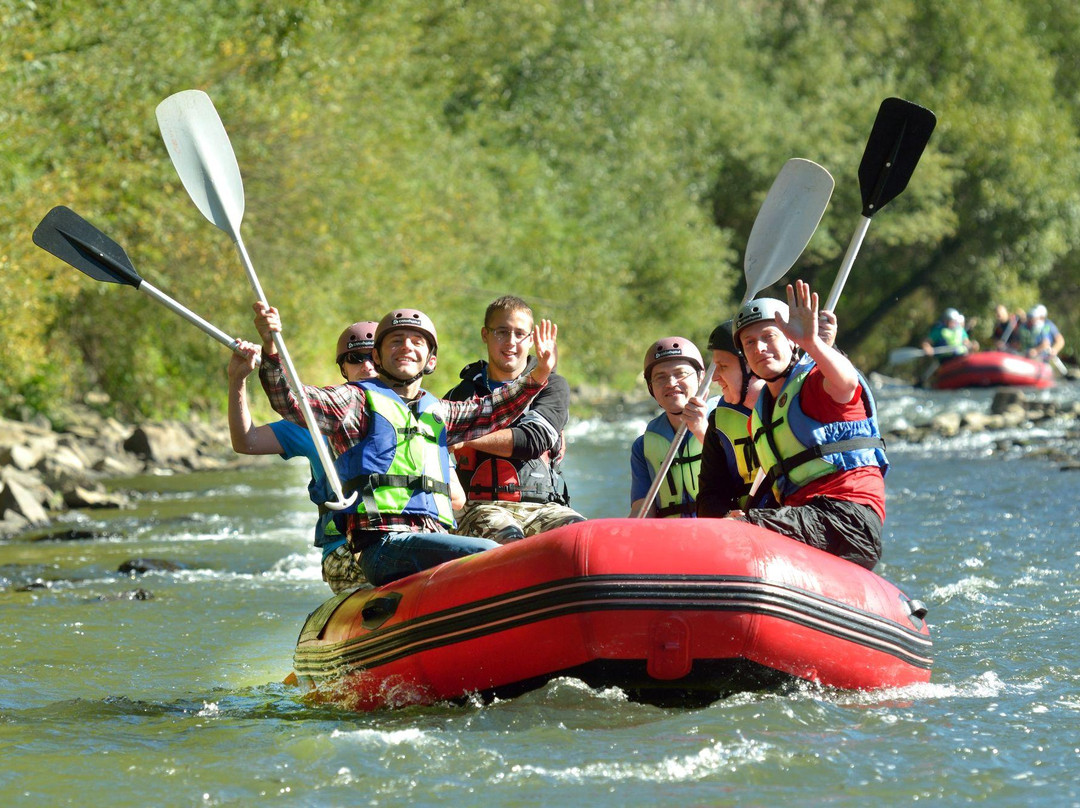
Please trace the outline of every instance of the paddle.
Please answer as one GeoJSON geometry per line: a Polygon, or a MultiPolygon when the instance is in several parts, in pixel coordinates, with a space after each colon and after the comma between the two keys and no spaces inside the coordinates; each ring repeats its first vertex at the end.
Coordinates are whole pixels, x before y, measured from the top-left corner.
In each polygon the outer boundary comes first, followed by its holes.
{"type": "MultiPolygon", "coordinates": [[[[881,103],[861,160],[858,173],[863,208],[860,221],[850,241],[839,271],[822,310],[834,311],[874,214],[904,190],[936,125],[936,117],[930,110],[900,98],[890,97],[881,103]]],[[[764,469],[759,471],[751,488],[750,497],[752,502],[764,478],[764,469]]]]}
{"type": "Polygon", "coordinates": [[[891,97],[881,103],[864,151],[858,174],[863,207],[860,222],[850,242],[839,271],[823,309],[833,312],[874,214],[904,190],[928,142],[936,124],[936,117],[930,110],[903,99],[891,97]]]}
{"type": "MultiPolygon", "coordinates": [[[[744,263],[746,289],[740,308],[764,289],[782,278],[803,252],[816,229],[832,194],[834,182],[829,172],[815,162],[794,157],[786,162],[771,186],[755,220],[747,244],[744,263]]],[[[684,423],[679,428],[663,462],[656,472],[651,486],[634,518],[642,518],[646,516],[684,438],[688,428],[684,423]]],[[[707,397],[715,366],[711,362],[697,393],[700,398],[707,397]]]]}
{"type": "MultiPolygon", "coordinates": [[[[209,96],[200,90],[186,90],[172,95],[158,105],[156,112],[160,130],[177,173],[195,205],[210,222],[228,234],[234,242],[258,301],[268,304],[241,237],[240,229],[245,203],[241,174],[228,135],[209,96]]],[[[273,338],[289,384],[298,402],[329,484],[336,500],[324,504],[333,511],[346,508],[356,500],[356,491],[345,500],[340,480],[323,437],[319,432],[302,384],[280,333],[274,331],[273,338]]]]}
{"type": "Polygon", "coordinates": [[[236,351],[240,341],[230,336],[151,285],[139,276],[123,248],[83,218],[65,206],[57,206],[47,213],[33,233],[33,242],[37,245],[95,280],[132,286],[190,322],[231,350],[236,351]]]}
{"type": "Polygon", "coordinates": [[[931,355],[950,355],[964,352],[959,350],[954,346],[939,346],[932,349],[932,354],[927,354],[921,347],[903,347],[890,351],[887,362],[891,365],[900,364],[908,362],[931,355]]]}

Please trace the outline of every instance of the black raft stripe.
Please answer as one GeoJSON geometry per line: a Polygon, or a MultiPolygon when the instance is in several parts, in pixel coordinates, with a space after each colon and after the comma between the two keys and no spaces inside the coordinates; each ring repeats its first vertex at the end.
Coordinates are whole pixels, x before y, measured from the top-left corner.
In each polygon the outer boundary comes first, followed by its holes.
{"type": "Polygon", "coordinates": [[[644,610],[740,611],[777,617],[893,656],[916,667],[929,669],[931,640],[917,631],[880,616],[811,592],[743,576],[634,576],[612,575],[565,579],[532,586],[419,617],[337,644],[297,647],[294,660],[298,672],[316,677],[340,674],[342,668],[372,668],[420,652],[544,620],[592,611],[644,610]]]}

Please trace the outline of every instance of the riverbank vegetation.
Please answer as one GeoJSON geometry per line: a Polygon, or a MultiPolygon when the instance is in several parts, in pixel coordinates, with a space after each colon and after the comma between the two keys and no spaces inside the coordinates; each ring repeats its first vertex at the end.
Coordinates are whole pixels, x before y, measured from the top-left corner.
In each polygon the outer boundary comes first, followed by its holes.
{"type": "Polygon", "coordinates": [[[0,0],[0,234],[0,412],[48,414],[53,402],[104,393],[121,414],[169,417],[223,409],[226,357],[221,346],[134,290],[91,281],[31,244],[31,231],[53,205],[67,204],[123,245],[143,278],[230,333],[254,340],[249,287],[229,239],[202,218],[180,185],[157,130],[153,109],[168,94],[195,86],[210,93],[229,131],[246,185],[245,241],[270,300],[282,310],[288,343],[306,382],[334,383],[333,344],[343,325],[405,304],[429,311],[439,326],[441,364],[429,387],[440,392],[452,386],[458,367],[481,352],[478,332],[485,305],[500,293],[516,292],[560,325],[561,370],[574,385],[626,389],[636,384],[643,348],[656,336],[681,332],[702,344],[715,323],[730,316],[742,293],[742,250],[763,197],[786,158],[814,159],[834,173],[837,192],[806,254],[793,272],[826,293],[859,217],[858,163],[879,102],[894,94],[932,108],[940,122],[907,191],[874,221],[839,306],[841,345],[869,370],[889,349],[918,339],[944,306],[956,306],[988,327],[992,305],[1045,303],[1070,342],[1080,339],[1080,196],[1080,10],[1063,0],[964,0],[942,5],[908,0],[722,0],[718,2],[544,2],[405,0],[367,2],[220,0],[37,3],[0,0]]]}

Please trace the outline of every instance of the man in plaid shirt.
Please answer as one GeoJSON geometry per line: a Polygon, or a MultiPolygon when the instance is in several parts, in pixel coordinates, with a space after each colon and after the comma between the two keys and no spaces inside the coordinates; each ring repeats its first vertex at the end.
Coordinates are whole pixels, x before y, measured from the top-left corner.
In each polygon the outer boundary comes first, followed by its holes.
{"type": "MultiPolygon", "coordinates": [[[[538,365],[530,372],[487,397],[461,401],[438,400],[421,388],[422,377],[434,371],[438,344],[433,322],[416,309],[396,309],[384,317],[376,331],[373,355],[380,379],[321,388],[303,387],[320,431],[326,436],[337,458],[336,464],[347,493],[354,490],[363,495],[338,517],[368,581],[378,586],[443,562],[499,546],[491,540],[448,534],[454,522],[448,496],[449,458],[447,446],[475,438],[508,425],[524,413],[530,401],[544,388],[555,364],[557,327],[546,319],[536,324],[533,342],[538,365]]],[[[301,408],[289,387],[271,334],[282,329],[278,310],[257,302],[255,322],[263,341],[260,379],[273,409],[287,420],[305,426],[301,408]]]]}

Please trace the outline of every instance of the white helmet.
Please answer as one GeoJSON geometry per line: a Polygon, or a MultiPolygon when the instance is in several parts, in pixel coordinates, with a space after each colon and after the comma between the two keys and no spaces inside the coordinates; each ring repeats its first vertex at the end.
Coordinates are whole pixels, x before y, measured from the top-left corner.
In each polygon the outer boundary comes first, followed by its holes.
{"type": "Polygon", "coordinates": [[[789,318],[789,308],[785,302],[772,298],[758,298],[748,302],[738,312],[734,320],[734,330],[733,337],[736,345],[741,345],[739,338],[740,332],[746,327],[754,323],[765,320],[774,321],[776,313],[780,313],[785,321],[789,318]]]}
{"type": "Polygon", "coordinates": [[[1038,304],[1030,310],[1028,315],[1030,319],[1045,319],[1048,313],[1046,307],[1042,304],[1038,304]]]}

